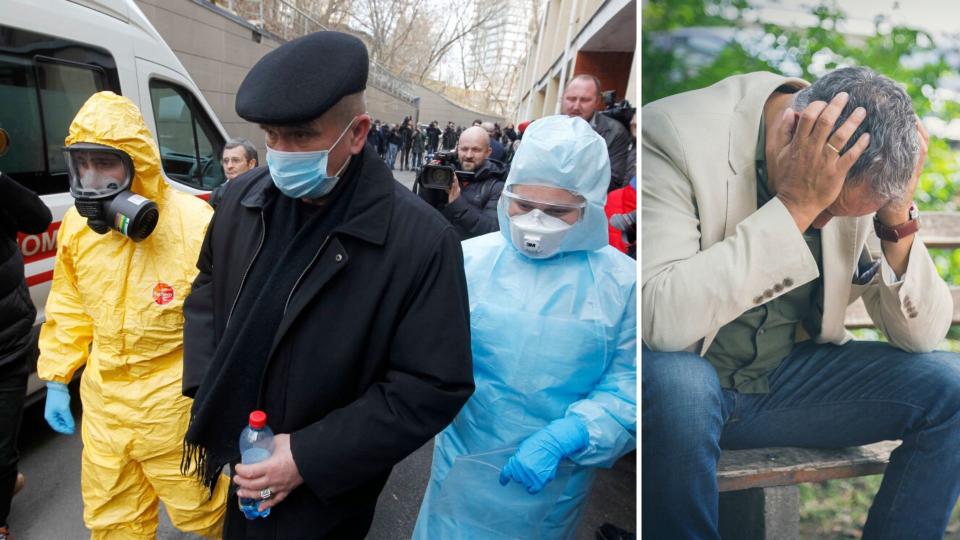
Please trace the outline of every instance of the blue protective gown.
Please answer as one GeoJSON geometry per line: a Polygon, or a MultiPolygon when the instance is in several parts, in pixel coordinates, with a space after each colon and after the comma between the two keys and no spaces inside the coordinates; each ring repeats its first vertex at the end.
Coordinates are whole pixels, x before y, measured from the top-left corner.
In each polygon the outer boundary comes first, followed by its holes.
{"type": "MultiPolygon", "coordinates": [[[[501,233],[491,233],[463,243],[470,302],[473,363],[477,390],[450,426],[436,437],[431,476],[413,537],[417,539],[572,538],[595,473],[593,467],[609,467],[636,446],[636,262],[609,246],[589,251],[574,251],[544,260],[532,260],[519,253],[501,233]],[[445,483],[456,457],[512,448],[553,420],[577,414],[589,431],[589,445],[573,456],[552,483],[562,484],[562,493],[551,493],[550,483],[540,496],[531,496],[514,484],[504,487],[497,482],[498,471],[445,483]],[[476,515],[478,508],[450,507],[449,500],[463,495],[504,519],[492,529],[476,515]]],[[[499,458],[504,466],[510,452],[499,458]]]]}

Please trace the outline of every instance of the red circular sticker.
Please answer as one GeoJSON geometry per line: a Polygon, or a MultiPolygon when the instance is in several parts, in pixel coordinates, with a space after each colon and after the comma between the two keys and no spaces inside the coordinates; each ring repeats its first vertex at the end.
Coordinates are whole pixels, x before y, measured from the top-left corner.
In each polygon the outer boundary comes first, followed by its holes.
{"type": "Polygon", "coordinates": [[[159,282],[153,289],[152,295],[155,302],[159,305],[165,305],[171,302],[174,298],[174,289],[169,285],[163,282],[159,282]]]}

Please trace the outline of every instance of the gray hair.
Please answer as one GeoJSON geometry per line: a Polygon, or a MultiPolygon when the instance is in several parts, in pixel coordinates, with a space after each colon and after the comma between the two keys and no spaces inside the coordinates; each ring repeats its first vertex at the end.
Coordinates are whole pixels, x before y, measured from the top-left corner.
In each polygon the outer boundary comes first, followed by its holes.
{"type": "Polygon", "coordinates": [[[911,177],[918,158],[920,141],[916,125],[916,117],[910,98],[903,88],[894,81],[867,68],[854,67],[835,70],[820,78],[813,85],[796,92],[793,107],[798,113],[814,101],[829,101],[839,92],[849,93],[849,100],[834,126],[835,131],[857,107],[864,107],[867,116],[841,151],[846,152],[864,131],[870,133],[870,142],[868,147],[849,171],[845,182],[850,186],[868,181],[874,194],[884,201],[904,196],[905,188],[911,177]]]}
{"type": "Polygon", "coordinates": [[[244,138],[231,138],[224,144],[224,151],[238,147],[243,147],[247,161],[255,160],[259,166],[258,152],[255,146],[248,140],[244,138]]]}

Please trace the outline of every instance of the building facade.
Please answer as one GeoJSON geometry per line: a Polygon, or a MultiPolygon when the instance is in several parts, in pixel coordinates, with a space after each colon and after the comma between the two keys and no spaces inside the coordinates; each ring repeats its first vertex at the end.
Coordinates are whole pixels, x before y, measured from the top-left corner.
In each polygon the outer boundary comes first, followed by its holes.
{"type": "Polygon", "coordinates": [[[600,80],[602,91],[614,91],[618,102],[626,97],[635,106],[638,102],[638,58],[635,54],[637,38],[637,0],[550,0],[539,22],[535,38],[523,63],[518,96],[510,118],[518,122],[560,113],[560,100],[565,83],[578,74],[593,74],[600,80]]]}
{"type": "Polygon", "coordinates": [[[487,0],[475,4],[475,20],[487,20],[470,36],[470,47],[465,59],[467,64],[466,77],[467,88],[483,91],[487,102],[487,110],[508,111],[515,100],[519,88],[520,72],[518,68],[526,55],[532,39],[531,22],[534,6],[533,0],[487,0]]]}

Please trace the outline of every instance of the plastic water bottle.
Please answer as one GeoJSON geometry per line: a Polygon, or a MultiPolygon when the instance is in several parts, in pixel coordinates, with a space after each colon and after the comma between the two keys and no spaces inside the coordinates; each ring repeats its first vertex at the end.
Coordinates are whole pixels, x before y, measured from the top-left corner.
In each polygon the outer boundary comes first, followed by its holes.
{"type": "MultiPolygon", "coordinates": [[[[240,435],[239,444],[242,464],[254,464],[268,459],[272,454],[274,447],[274,435],[272,431],[267,425],[267,415],[264,411],[255,410],[249,414],[248,426],[244,428],[240,435]]],[[[246,518],[250,520],[267,517],[270,513],[269,508],[259,512],[258,507],[262,500],[258,499],[240,498],[239,503],[241,509],[246,518]]]]}

